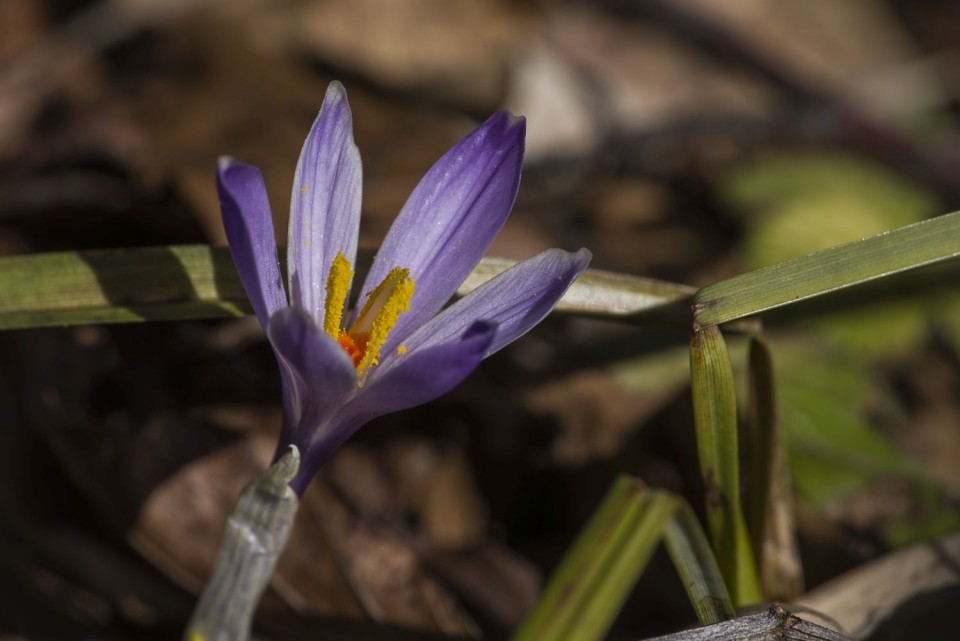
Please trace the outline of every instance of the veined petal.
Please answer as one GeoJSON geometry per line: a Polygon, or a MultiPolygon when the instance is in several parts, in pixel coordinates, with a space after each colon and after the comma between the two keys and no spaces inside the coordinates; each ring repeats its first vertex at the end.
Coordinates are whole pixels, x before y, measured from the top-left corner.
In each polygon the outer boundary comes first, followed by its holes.
{"type": "Polygon", "coordinates": [[[469,328],[458,340],[421,351],[393,369],[389,374],[360,389],[352,401],[342,407],[325,421],[324,429],[314,435],[308,446],[301,448],[303,458],[299,475],[289,484],[301,496],[318,468],[324,464],[333,452],[366,423],[382,415],[428,402],[446,393],[462,382],[479,365],[496,333],[496,327],[492,323],[478,322],[469,328]]]}
{"type": "Polygon", "coordinates": [[[292,190],[288,240],[288,266],[291,302],[303,308],[322,326],[327,278],[334,259],[340,252],[354,268],[361,206],[362,170],[359,152],[353,140],[351,112],[343,85],[333,81],[328,87],[322,107],[305,141],[297,166],[292,190]]]}
{"type": "Polygon", "coordinates": [[[551,248],[499,274],[444,310],[413,333],[402,343],[404,354],[398,356],[396,349],[382,359],[381,367],[386,375],[391,367],[398,366],[405,358],[414,358],[419,351],[454,340],[478,319],[497,323],[496,336],[488,348],[486,355],[492,354],[530,330],[550,312],[573,281],[589,264],[592,255],[586,248],[573,253],[551,248]]]}
{"type": "Polygon", "coordinates": [[[259,322],[265,329],[271,315],[287,305],[279,267],[274,229],[266,190],[261,172],[255,167],[225,156],[219,159],[218,165],[217,184],[224,227],[230,248],[239,276],[259,322]]]}
{"type": "Polygon", "coordinates": [[[351,360],[335,340],[330,337],[302,310],[296,307],[289,307],[272,315],[266,332],[285,374],[285,401],[295,413],[290,422],[294,425],[291,436],[292,441],[304,452],[312,437],[312,431],[323,424],[327,418],[352,399],[357,389],[357,375],[351,360]]]}
{"type": "Polygon", "coordinates": [[[519,183],[524,150],[525,120],[500,111],[447,152],[426,174],[411,195],[386,236],[376,256],[363,288],[363,293],[372,290],[395,267],[407,268],[416,287],[410,310],[399,318],[391,333],[388,347],[395,345],[439,310],[478,262],[502,226],[514,203],[519,183]]]}
{"type": "Polygon", "coordinates": [[[378,416],[429,402],[446,393],[461,383],[481,362],[495,338],[497,331],[496,324],[485,321],[478,321],[469,326],[461,335],[452,341],[422,349],[399,362],[392,368],[381,375],[371,377],[353,403],[341,413],[340,417],[348,424],[364,423],[378,416]]]}

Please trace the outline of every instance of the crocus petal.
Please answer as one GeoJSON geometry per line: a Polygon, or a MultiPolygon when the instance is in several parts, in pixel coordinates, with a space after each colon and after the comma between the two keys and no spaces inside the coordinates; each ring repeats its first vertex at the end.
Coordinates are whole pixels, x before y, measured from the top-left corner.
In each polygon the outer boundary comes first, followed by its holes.
{"type": "Polygon", "coordinates": [[[500,111],[447,152],[427,173],[413,192],[386,236],[367,277],[362,294],[373,290],[394,267],[408,268],[416,286],[409,311],[401,316],[391,332],[391,341],[399,341],[435,314],[447,301],[484,254],[512,208],[518,189],[524,149],[525,121],[500,111]]]}
{"type": "Polygon", "coordinates": [[[497,327],[493,322],[477,321],[472,324],[455,340],[423,349],[403,359],[382,375],[368,381],[354,402],[338,416],[348,424],[354,424],[357,419],[365,422],[381,415],[429,402],[448,392],[458,385],[477,368],[487,352],[497,333],[497,327]]]}
{"type": "Polygon", "coordinates": [[[304,309],[322,326],[327,278],[332,261],[341,252],[354,268],[361,206],[362,170],[359,152],[353,140],[351,112],[343,85],[333,81],[328,87],[322,107],[305,141],[297,166],[293,185],[288,238],[288,264],[291,301],[304,309]]]}
{"type": "Polygon", "coordinates": [[[239,276],[256,315],[262,326],[266,328],[270,316],[287,305],[279,266],[272,218],[262,174],[256,167],[244,164],[229,157],[220,157],[218,164],[217,184],[224,226],[229,245],[239,276]]]}
{"type": "Polygon", "coordinates": [[[479,365],[496,333],[495,324],[477,321],[459,340],[423,350],[392,370],[391,374],[361,388],[352,401],[341,407],[325,424],[306,448],[302,448],[303,456],[300,472],[290,485],[301,496],[314,474],[322,466],[338,447],[367,422],[385,414],[428,402],[446,393],[462,382],[479,365]]]}
{"type": "Polygon", "coordinates": [[[326,418],[352,399],[357,389],[356,371],[351,360],[336,341],[323,332],[304,311],[296,307],[289,307],[272,315],[267,330],[267,335],[285,373],[285,402],[287,394],[292,396],[289,410],[295,413],[290,422],[294,424],[292,440],[302,451],[314,436],[313,431],[324,422],[326,418]]]}
{"type": "Polygon", "coordinates": [[[496,337],[488,348],[487,355],[491,354],[523,335],[543,319],[553,308],[573,281],[589,264],[592,255],[585,248],[573,253],[557,249],[550,249],[499,274],[459,300],[418,329],[403,342],[404,354],[399,357],[395,348],[382,361],[380,367],[385,374],[396,364],[424,349],[453,340],[478,319],[495,322],[497,326],[496,337]]]}

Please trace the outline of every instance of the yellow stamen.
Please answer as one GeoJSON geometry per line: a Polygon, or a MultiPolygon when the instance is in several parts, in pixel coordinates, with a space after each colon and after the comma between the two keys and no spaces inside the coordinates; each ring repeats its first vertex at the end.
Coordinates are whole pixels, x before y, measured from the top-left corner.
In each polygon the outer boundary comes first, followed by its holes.
{"type": "Polygon", "coordinates": [[[342,253],[338,253],[331,265],[326,284],[325,312],[323,326],[324,331],[335,339],[340,339],[342,317],[345,306],[349,288],[353,273],[349,262],[342,253]]]}
{"type": "Polygon", "coordinates": [[[366,339],[363,356],[357,367],[361,382],[371,366],[375,366],[379,360],[380,350],[386,342],[389,333],[396,323],[400,314],[408,311],[415,288],[415,282],[410,278],[408,269],[396,267],[387,276],[380,285],[367,295],[367,300],[350,331],[352,338],[362,337],[366,339]]]}
{"type": "Polygon", "coordinates": [[[401,356],[407,352],[407,347],[402,345],[397,347],[397,356],[401,356]]]}

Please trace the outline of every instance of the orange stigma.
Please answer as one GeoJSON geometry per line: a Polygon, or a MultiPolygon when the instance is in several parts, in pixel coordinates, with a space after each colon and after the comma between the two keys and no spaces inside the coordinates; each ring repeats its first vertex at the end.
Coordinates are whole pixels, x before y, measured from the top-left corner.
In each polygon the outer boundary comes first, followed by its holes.
{"type": "Polygon", "coordinates": [[[338,343],[352,360],[355,367],[359,367],[365,355],[368,340],[368,336],[360,334],[353,335],[345,331],[341,331],[338,338],[338,343]]]}
{"type": "MultiPolygon", "coordinates": [[[[361,385],[369,369],[378,364],[381,350],[400,314],[408,311],[416,284],[409,276],[409,270],[395,267],[376,288],[366,294],[366,300],[349,330],[341,327],[350,283],[353,274],[351,266],[342,253],[338,253],[331,265],[326,284],[325,312],[323,326],[324,331],[336,340],[351,359],[358,372],[358,379],[361,385]]],[[[400,348],[397,353],[401,355],[406,348],[400,348]]]]}

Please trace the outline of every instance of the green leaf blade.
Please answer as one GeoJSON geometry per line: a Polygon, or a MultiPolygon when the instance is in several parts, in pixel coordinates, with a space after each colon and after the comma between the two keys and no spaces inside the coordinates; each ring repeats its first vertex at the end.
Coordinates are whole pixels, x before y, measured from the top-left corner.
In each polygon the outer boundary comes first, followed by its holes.
{"type": "Polygon", "coordinates": [[[678,499],[664,492],[649,491],[639,480],[626,476],[618,479],[551,577],[537,605],[514,635],[513,641],[600,641],[613,623],[627,596],[646,566],[679,504],[678,499]]]}
{"type": "Polygon", "coordinates": [[[703,288],[694,297],[695,327],[704,327],[727,322],[847,287],[904,271],[955,258],[960,254],[960,212],[956,212],[820,251],[723,280],[703,288]]]}
{"type": "Polygon", "coordinates": [[[691,340],[691,380],[699,462],[704,485],[708,526],[717,559],[735,604],[742,605],[759,602],[761,598],[759,580],[741,505],[736,404],[733,370],[724,340],[717,326],[709,326],[693,333],[691,340]]]}
{"type": "Polygon", "coordinates": [[[666,530],[664,541],[668,552],[683,582],[689,599],[701,624],[706,625],[722,622],[735,616],[735,611],[723,578],[706,536],[690,506],[684,501],[679,507],[666,530]]]}
{"type": "MultiPolygon", "coordinates": [[[[0,329],[241,316],[252,312],[227,248],[196,245],[64,252],[9,257],[0,259],[0,329]]],[[[556,308],[561,313],[601,316],[631,322],[662,322],[685,329],[691,322],[688,303],[695,289],[683,285],[588,269],[571,287],[556,308]]],[[[461,297],[517,262],[498,258],[484,258],[456,294],[461,297]]],[[[371,252],[361,253],[369,261],[371,252]]]]}

